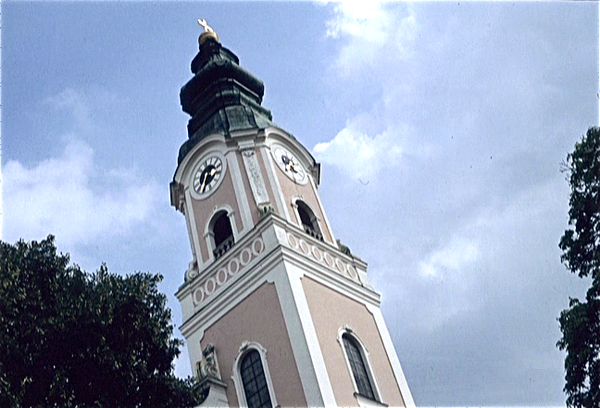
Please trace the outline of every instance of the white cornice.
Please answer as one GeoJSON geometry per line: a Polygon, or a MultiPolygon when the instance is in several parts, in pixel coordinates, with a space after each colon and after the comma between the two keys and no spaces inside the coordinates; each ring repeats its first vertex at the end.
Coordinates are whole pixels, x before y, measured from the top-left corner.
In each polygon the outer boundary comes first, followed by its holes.
{"type": "Polygon", "coordinates": [[[287,259],[300,265],[309,270],[313,269],[323,275],[327,276],[337,284],[346,285],[368,295],[369,298],[376,299],[379,304],[380,294],[373,289],[368,281],[364,281],[366,275],[367,263],[357,258],[351,257],[343,253],[336,247],[318,240],[307,234],[296,225],[288,223],[276,214],[268,212],[259,222],[252,231],[241,237],[232,249],[193,279],[185,282],[179,289],[175,296],[181,301],[199,282],[212,275],[219,269],[223,267],[256,237],[263,234],[273,226],[277,227],[271,241],[273,246],[265,241],[266,253],[275,250],[275,246],[281,246],[283,252],[287,259]],[[288,238],[284,238],[283,234],[277,234],[278,230],[287,231],[288,237],[290,233],[295,237],[299,238],[307,243],[309,250],[308,256],[298,249],[294,249],[290,244],[288,238]],[[333,254],[332,258],[337,261],[334,268],[327,268],[327,256],[323,255],[324,259],[320,263],[314,253],[333,254]],[[358,278],[352,279],[342,274],[340,269],[354,271],[358,274],[358,278]],[[345,268],[337,268],[341,263],[345,268]]]}
{"type": "MultiPolygon", "coordinates": [[[[277,230],[283,230],[285,235],[285,228],[290,225],[272,213],[266,215],[256,227],[256,231],[248,234],[220,259],[196,277],[182,285],[176,295],[180,302],[187,301],[193,312],[183,313],[186,320],[180,328],[184,337],[196,330],[205,328],[212,324],[265,282],[265,276],[271,272],[278,263],[287,262],[300,268],[306,276],[354,300],[364,304],[379,307],[382,296],[367,285],[362,284],[359,277],[353,279],[325,265],[325,263],[292,249],[287,242],[281,242],[282,238],[277,230]],[[231,277],[220,279],[217,275],[233,260],[240,256],[260,236],[265,247],[241,269],[236,271],[231,277]],[[210,296],[193,306],[189,299],[203,285],[209,285],[210,296]],[[223,280],[223,284],[217,287],[214,283],[207,284],[209,279],[223,280]]],[[[356,261],[338,251],[334,254],[341,265],[357,267],[367,267],[364,263],[356,261]]],[[[311,242],[311,249],[315,244],[320,246],[320,251],[331,250],[330,246],[315,240],[311,242]]],[[[311,238],[305,234],[306,238],[311,238]]]]}
{"type": "Polygon", "coordinates": [[[299,267],[304,271],[304,275],[348,297],[361,303],[369,304],[379,308],[381,301],[381,295],[373,290],[360,285],[360,283],[353,281],[317,263],[313,260],[282,246],[282,251],[283,259],[299,267]]]}

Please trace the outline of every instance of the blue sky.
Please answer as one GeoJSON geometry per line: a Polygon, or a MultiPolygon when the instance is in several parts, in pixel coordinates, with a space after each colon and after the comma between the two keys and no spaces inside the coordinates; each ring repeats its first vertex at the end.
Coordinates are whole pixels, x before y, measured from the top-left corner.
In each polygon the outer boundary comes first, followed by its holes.
{"type": "MultiPolygon", "coordinates": [[[[2,7],[2,239],[11,242],[56,236],[58,248],[87,270],[96,270],[103,261],[112,272],[152,271],[166,276],[160,288],[168,295],[176,326],[181,323],[180,307],[173,296],[192,257],[183,216],[169,206],[168,187],[175,171],[178,148],[186,139],[187,116],[179,109],[179,88],[191,77],[190,62],[198,50],[199,18],[205,18],[218,33],[222,44],[238,55],[241,65],[262,79],[266,89],[263,105],[272,111],[276,123],[296,136],[322,164],[321,197],[336,236],[369,264],[370,279],[383,296],[382,309],[417,405],[563,405],[563,356],[554,346],[560,335],[556,318],[571,296],[581,296],[586,285],[560,265],[559,238],[567,225],[568,187],[559,165],[590,125],[598,125],[598,3],[423,2],[419,3],[315,3],[159,2],[57,3],[4,1],[2,7]]],[[[190,373],[186,354],[175,368],[181,376],[190,373]]]]}

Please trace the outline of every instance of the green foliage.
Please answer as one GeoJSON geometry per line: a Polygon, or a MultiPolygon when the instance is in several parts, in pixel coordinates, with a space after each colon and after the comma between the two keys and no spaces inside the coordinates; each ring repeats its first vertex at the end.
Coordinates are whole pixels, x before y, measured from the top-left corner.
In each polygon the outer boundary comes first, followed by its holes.
{"type": "Polygon", "coordinates": [[[568,309],[562,311],[559,318],[560,327],[563,334],[557,345],[561,350],[566,350],[567,354],[565,361],[566,383],[564,390],[567,394],[567,405],[574,407],[600,407],[600,128],[590,128],[581,141],[576,143],[574,152],[568,155],[565,165],[571,188],[569,218],[569,225],[575,227],[566,230],[560,241],[559,246],[563,252],[561,260],[569,270],[582,278],[591,278],[591,286],[587,291],[585,301],[571,299],[568,309]]]}
{"type": "Polygon", "coordinates": [[[163,277],[146,273],[137,273],[124,277],[109,273],[105,264],[94,274],[87,273],[75,265],[69,265],[69,255],[57,254],[53,236],[42,241],[27,243],[20,241],[13,246],[0,241],[0,407],[187,407],[195,405],[192,380],[177,379],[172,372],[173,359],[178,356],[181,341],[172,338],[171,314],[166,305],[166,296],[158,291],[157,285],[163,277]]]}

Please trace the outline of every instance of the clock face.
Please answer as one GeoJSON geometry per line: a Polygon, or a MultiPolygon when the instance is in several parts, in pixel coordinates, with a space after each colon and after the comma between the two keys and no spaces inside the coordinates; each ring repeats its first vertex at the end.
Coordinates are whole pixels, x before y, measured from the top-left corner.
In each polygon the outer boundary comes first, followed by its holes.
{"type": "Polygon", "coordinates": [[[272,146],[272,153],[275,160],[279,167],[283,170],[285,174],[293,180],[299,183],[305,183],[307,180],[307,176],[305,171],[303,167],[293,154],[286,149],[281,146],[272,146]]]}
{"type": "Polygon", "coordinates": [[[196,171],[193,177],[193,188],[196,193],[203,195],[209,192],[216,187],[223,174],[223,164],[220,158],[216,156],[211,156],[203,161],[196,171]]]}

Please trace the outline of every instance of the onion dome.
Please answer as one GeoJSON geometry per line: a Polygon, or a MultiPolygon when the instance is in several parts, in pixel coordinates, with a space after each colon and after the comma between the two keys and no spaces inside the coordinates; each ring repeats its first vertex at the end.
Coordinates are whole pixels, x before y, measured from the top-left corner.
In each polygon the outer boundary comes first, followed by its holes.
{"type": "Polygon", "coordinates": [[[209,27],[204,20],[199,20],[200,24],[204,26],[206,31],[200,35],[199,42],[200,50],[191,63],[191,69],[194,76],[181,88],[180,99],[183,111],[188,113],[191,117],[188,123],[188,140],[181,146],[178,160],[179,164],[194,145],[208,135],[217,133],[229,138],[231,132],[255,128],[262,128],[273,126],[271,112],[261,106],[264,90],[263,82],[251,73],[240,66],[238,57],[232,52],[220,44],[217,34],[209,27]]]}

